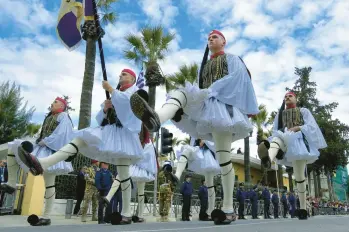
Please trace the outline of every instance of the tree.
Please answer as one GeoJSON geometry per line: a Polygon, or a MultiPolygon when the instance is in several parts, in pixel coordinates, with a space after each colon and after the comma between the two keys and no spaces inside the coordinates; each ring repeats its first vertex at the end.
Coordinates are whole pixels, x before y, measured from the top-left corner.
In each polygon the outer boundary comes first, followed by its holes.
{"type": "Polygon", "coordinates": [[[34,137],[39,131],[41,127],[41,124],[29,123],[27,126],[25,134],[24,133],[23,137],[25,136],[34,137]]]}
{"type": "MultiPolygon", "coordinates": [[[[307,108],[311,111],[319,126],[323,131],[324,136],[328,146],[327,148],[320,150],[320,156],[318,160],[308,168],[316,172],[319,174],[323,167],[326,174],[334,172],[338,166],[345,166],[347,163],[349,151],[349,142],[348,138],[349,132],[349,128],[347,124],[342,123],[337,119],[332,119],[332,114],[338,105],[338,103],[334,102],[322,106],[316,96],[316,83],[310,81],[310,77],[311,67],[306,67],[302,68],[295,68],[295,74],[299,77],[295,83],[294,87],[292,89],[297,95],[298,106],[307,108]]],[[[286,90],[292,90],[287,88],[286,90]]]]}
{"type": "MultiPolygon", "coordinates": [[[[273,111],[268,119],[268,112],[265,105],[261,104],[260,106],[259,104],[259,110],[260,112],[256,115],[252,117],[251,116],[251,121],[254,126],[257,127],[257,145],[262,141],[267,139],[271,135],[271,131],[267,129],[271,124],[272,126],[276,113],[274,112],[273,111]]],[[[264,169],[262,165],[262,170],[265,184],[267,184],[267,171],[269,170],[264,169]]]]}
{"type": "Polygon", "coordinates": [[[138,65],[145,65],[146,69],[145,76],[146,81],[146,85],[149,86],[149,106],[154,108],[155,106],[156,87],[166,82],[163,76],[160,71],[160,68],[157,62],[165,59],[165,55],[169,48],[170,43],[175,37],[175,35],[171,33],[165,34],[163,28],[160,26],[155,27],[144,27],[141,31],[141,35],[135,34],[131,34],[126,36],[126,40],[133,49],[131,50],[124,51],[124,54],[127,59],[134,61],[138,65]]]}
{"type": "Polygon", "coordinates": [[[21,91],[20,86],[15,84],[13,81],[12,86],[9,81],[0,84],[0,144],[6,143],[22,136],[26,133],[26,131],[35,109],[34,107],[27,109],[28,101],[24,102],[21,96],[21,91]]]}
{"type": "MultiPolygon", "coordinates": [[[[91,120],[91,113],[92,95],[94,79],[95,70],[96,52],[96,43],[97,39],[105,34],[102,28],[97,28],[95,20],[90,20],[86,21],[82,27],[82,37],[86,42],[85,68],[81,94],[80,104],[79,121],[78,129],[83,129],[90,126],[91,120]]],[[[116,20],[116,13],[111,11],[112,10],[111,5],[118,0],[100,0],[97,4],[99,14],[101,15],[101,22],[105,24],[110,23],[114,23],[116,20]]]]}
{"type": "Polygon", "coordinates": [[[182,65],[179,69],[179,71],[174,74],[173,74],[166,76],[165,82],[166,86],[166,91],[168,92],[181,86],[184,86],[186,81],[193,83],[196,81],[198,73],[198,66],[197,64],[193,64],[188,66],[186,65],[182,65]]]}

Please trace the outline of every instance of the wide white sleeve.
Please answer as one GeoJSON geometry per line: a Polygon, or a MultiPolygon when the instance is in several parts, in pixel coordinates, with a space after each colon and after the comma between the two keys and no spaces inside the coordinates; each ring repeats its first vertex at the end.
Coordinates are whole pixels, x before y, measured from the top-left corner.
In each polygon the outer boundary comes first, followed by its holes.
{"type": "Polygon", "coordinates": [[[57,151],[65,145],[70,142],[71,138],[70,138],[73,128],[72,122],[71,121],[67,113],[63,112],[61,113],[60,113],[57,119],[59,123],[55,130],[54,130],[50,136],[44,138],[43,140],[47,147],[53,150],[57,151]]]}
{"type": "Polygon", "coordinates": [[[278,131],[278,124],[279,116],[279,112],[278,112],[275,117],[274,119],[272,131],[272,134],[278,131]]]}
{"type": "Polygon", "coordinates": [[[106,115],[103,110],[104,108],[104,103],[102,103],[101,106],[101,110],[97,113],[96,118],[95,118],[99,126],[100,125],[101,125],[106,115]]]}
{"type": "Polygon", "coordinates": [[[115,110],[118,118],[123,126],[124,127],[128,129],[132,132],[139,133],[141,130],[141,122],[134,114],[131,109],[130,103],[130,99],[131,95],[135,92],[135,87],[131,87],[131,88],[124,92],[122,92],[118,90],[114,90],[114,91],[111,96],[111,100],[115,110]]]}
{"type": "Polygon", "coordinates": [[[228,70],[229,74],[218,80],[213,83],[208,89],[210,92],[210,96],[215,98],[224,103],[236,107],[244,114],[248,114],[255,115],[259,113],[258,105],[254,89],[252,83],[251,79],[244,64],[242,62],[238,56],[231,55],[227,54],[228,70]]]}
{"type": "Polygon", "coordinates": [[[313,145],[318,149],[326,148],[327,144],[319,127],[313,116],[309,110],[305,108],[301,108],[301,112],[303,117],[304,123],[304,125],[300,127],[303,134],[304,134],[308,143],[313,145]]]}

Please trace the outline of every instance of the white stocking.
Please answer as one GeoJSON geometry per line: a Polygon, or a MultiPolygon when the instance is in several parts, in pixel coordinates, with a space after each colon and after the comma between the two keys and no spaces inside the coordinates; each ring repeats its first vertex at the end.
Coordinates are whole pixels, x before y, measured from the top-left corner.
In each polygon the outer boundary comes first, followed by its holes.
{"type": "Polygon", "coordinates": [[[185,169],[186,166],[188,162],[188,158],[190,160],[192,160],[192,154],[193,154],[191,150],[189,149],[184,149],[184,150],[178,161],[175,176],[179,179],[180,179],[182,174],[185,169]]]}
{"type": "Polygon", "coordinates": [[[113,182],[113,183],[110,190],[109,191],[106,197],[106,199],[110,202],[114,195],[118,189],[120,185],[120,182],[119,175],[117,175],[114,181],[113,182]]]}
{"type": "Polygon", "coordinates": [[[56,175],[49,173],[45,172],[43,175],[46,188],[45,195],[45,204],[44,217],[47,217],[51,215],[54,204],[56,192],[55,191],[55,179],[56,175]]]}
{"type": "Polygon", "coordinates": [[[212,214],[210,213],[214,210],[215,206],[215,198],[216,198],[214,186],[213,180],[214,178],[214,174],[212,173],[206,173],[205,177],[205,181],[208,188],[208,207],[207,214],[210,215],[212,214]]]}
{"type": "Polygon", "coordinates": [[[139,218],[143,218],[144,208],[144,196],[145,182],[137,182],[138,201],[138,216],[139,218]]]}
{"type": "Polygon", "coordinates": [[[49,156],[44,158],[40,158],[38,159],[43,169],[46,170],[50,167],[56,164],[69,158],[69,157],[77,154],[78,150],[72,145],[73,144],[78,148],[79,149],[82,147],[87,146],[85,142],[79,138],[76,138],[71,141],[71,142],[72,144],[69,144],[66,145],[60,149],[60,150],[49,156]]]}
{"type": "Polygon", "coordinates": [[[285,150],[285,145],[283,141],[279,138],[278,137],[274,137],[272,140],[272,142],[270,144],[269,153],[269,157],[271,161],[273,161],[277,155],[279,150],[280,149],[285,152],[286,148],[285,150]]]}
{"type": "Polygon", "coordinates": [[[224,196],[222,210],[226,213],[234,213],[233,202],[233,191],[234,187],[235,175],[234,169],[231,163],[227,165],[223,165],[231,161],[231,154],[230,150],[231,150],[232,137],[231,133],[227,132],[223,132],[219,133],[213,133],[213,136],[216,148],[216,156],[218,161],[221,166],[221,174],[223,190],[223,194],[224,196]]]}
{"type": "Polygon", "coordinates": [[[8,178],[7,185],[12,186],[10,187],[16,188],[17,178],[17,173],[19,169],[19,166],[15,158],[15,156],[12,151],[13,150],[8,149],[7,162],[8,174],[8,178]]]}
{"type": "Polygon", "coordinates": [[[122,215],[126,217],[130,217],[132,216],[131,211],[131,192],[132,188],[130,180],[129,167],[131,163],[129,159],[120,159],[120,163],[119,161],[117,166],[118,172],[118,174],[120,178],[121,183],[122,197],[123,206],[122,211],[122,215]],[[121,165],[123,166],[118,166],[121,165]]]}
{"type": "Polygon", "coordinates": [[[306,161],[304,160],[295,160],[297,161],[293,161],[293,169],[295,177],[296,184],[297,186],[298,194],[300,202],[300,209],[306,209],[306,188],[305,173],[306,161]],[[301,183],[296,183],[300,181],[304,181],[301,183]]]}
{"type": "Polygon", "coordinates": [[[161,109],[156,111],[157,115],[158,114],[160,121],[161,124],[174,117],[178,109],[183,108],[186,106],[187,102],[186,97],[182,91],[174,91],[169,94],[170,95],[170,99],[166,101],[166,102],[162,107],[161,109]],[[179,100],[179,102],[173,99],[174,98],[178,100],[179,100]]]}

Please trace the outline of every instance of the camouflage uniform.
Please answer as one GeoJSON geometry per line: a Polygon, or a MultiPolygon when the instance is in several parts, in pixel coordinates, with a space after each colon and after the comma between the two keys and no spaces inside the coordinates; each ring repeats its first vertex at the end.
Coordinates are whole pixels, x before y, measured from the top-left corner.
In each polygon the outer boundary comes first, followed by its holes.
{"type": "Polygon", "coordinates": [[[171,201],[173,193],[174,187],[171,181],[166,175],[164,171],[160,171],[158,176],[159,190],[160,194],[159,199],[159,208],[161,219],[161,221],[168,221],[168,216],[171,206],[171,201]]]}
{"type": "Polygon", "coordinates": [[[99,193],[96,187],[95,186],[95,177],[96,173],[99,169],[99,168],[95,166],[91,166],[86,169],[85,174],[86,186],[85,190],[84,201],[82,209],[82,217],[81,221],[86,223],[86,216],[89,204],[92,200],[92,221],[97,221],[97,210],[99,193]]]}

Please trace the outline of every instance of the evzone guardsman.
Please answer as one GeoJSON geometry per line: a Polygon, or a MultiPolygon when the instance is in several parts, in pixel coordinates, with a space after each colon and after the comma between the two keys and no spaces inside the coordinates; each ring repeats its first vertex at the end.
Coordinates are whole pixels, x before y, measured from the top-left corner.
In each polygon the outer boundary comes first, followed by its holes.
{"type": "Polygon", "coordinates": [[[130,107],[130,96],[139,89],[135,84],[136,78],[135,73],[129,69],[124,69],[121,71],[119,84],[116,89],[112,88],[107,81],[103,81],[103,88],[110,93],[111,99],[106,101],[101,105],[101,109],[97,115],[96,118],[100,126],[93,128],[88,128],[74,132],[72,141],[47,158],[37,158],[31,154],[31,151],[24,149],[19,153],[20,160],[36,175],[42,174],[44,170],[62,161],[76,156],[79,152],[88,158],[116,165],[118,170],[118,176],[116,177],[121,183],[123,205],[122,216],[114,220],[114,223],[125,224],[129,224],[132,222],[131,203],[131,194],[130,165],[137,163],[143,157],[143,149],[139,139],[139,135],[142,122],[136,118],[130,107]]]}
{"type": "Polygon", "coordinates": [[[55,177],[59,175],[63,175],[73,171],[72,166],[70,162],[72,157],[67,157],[49,166],[27,166],[26,163],[40,158],[51,159],[54,153],[60,149],[70,141],[73,129],[73,125],[71,119],[66,111],[67,107],[67,102],[58,96],[51,105],[50,111],[45,118],[41,130],[40,135],[36,140],[34,145],[30,142],[17,139],[8,143],[8,154],[7,158],[8,166],[8,182],[2,185],[1,184],[1,189],[10,194],[15,191],[17,178],[17,172],[20,166],[25,172],[30,172],[34,175],[38,175],[43,174],[46,189],[45,192],[45,206],[43,218],[40,218],[36,215],[31,215],[28,217],[28,221],[31,225],[36,226],[50,225],[52,221],[48,218],[52,212],[56,193],[55,188],[55,177]],[[31,152],[32,156],[28,157],[29,161],[23,159],[21,156],[23,149],[31,152]]]}
{"type": "Polygon", "coordinates": [[[147,94],[141,90],[132,95],[131,100],[131,107],[137,118],[141,119],[150,132],[154,132],[159,130],[160,126],[168,120],[172,120],[176,126],[184,132],[195,138],[199,138],[214,142],[216,149],[216,157],[221,167],[222,181],[224,196],[222,210],[216,209],[210,214],[216,224],[229,224],[236,219],[233,206],[233,192],[235,177],[234,170],[231,163],[231,142],[248,137],[253,128],[248,118],[248,115],[255,115],[259,113],[257,101],[249,72],[241,58],[237,56],[225,53],[224,49],[226,42],[224,35],[217,30],[213,30],[208,36],[208,43],[200,70],[198,81],[193,85],[187,82],[184,87],[173,91],[169,94],[170,97],[161,109],[155,111],[148,104],[141,95],[147,94]],[[211,59],[207,60],[210,49],[211,53],[211,59]]]}
{"type": "Polygon", "coordinates": [[[320,154],[319,150],[328,147],[322,133],[310,111],[308,109],[297,107],[297,101],[295,93],[291,92],[285,93],[283,104],[275,118],[273,126],[273,133],[270,141],[266,140],[261,142],[258,147],[258,154],[265,168],[271,168],[271,163],[276,157],[276,162],[283,165],[293,167],[294,174],[300,202],[299,219],[303,220],[307,219],[306,202],[306,179],[305,177],[306,165],[315,162],[318,158],[320,154]]]}
{"type": "Polygon", "coordinates": [[[177,157],[178,161],[175,175],[179,180],[182,174],[186,167],[190,170],[198,174],[205,176],[205,181],[207,185],[208,191],[208,206],[206,214],[199,214],[199,219],[204,221],[211,220],[211,213],[214,209],[215,205],[215,199],[216,197],[214,187],[214,176],[220,174],[220,168],[219,164],[215,158],[215,148],[213,142],[206,141],[201,139],[195,139],[191,138],[191,145],[186,145],[182,146],[181,150],[176,152],[177,157]]]}
{"type": "MultiPolygon", "coordinates": [[[[132,221],[136,223],[141,223],[145,221],[143,216],[144,210],[144,204],[145,194],[144,196],[145,184],[148,182],[154,181],[157,173],[157,167],[155,149],[151,141],[150,134],[143,124],[142,129],[139,135],[139,139],[141,142],[143,149],[143,158],[136,163],[130,166],[130,176],[133,182],[136,182],[138,199],[138,205],[137,214],[132,217],[132,221]]],[[[120,185],[120,181],[116,178],[114,181],[112,186],[108,194],[104,199],[105,204],[108,205],[120,185]]],[[[112,217],[117,217],[118,213],[114,213],[112,217]]]]}

